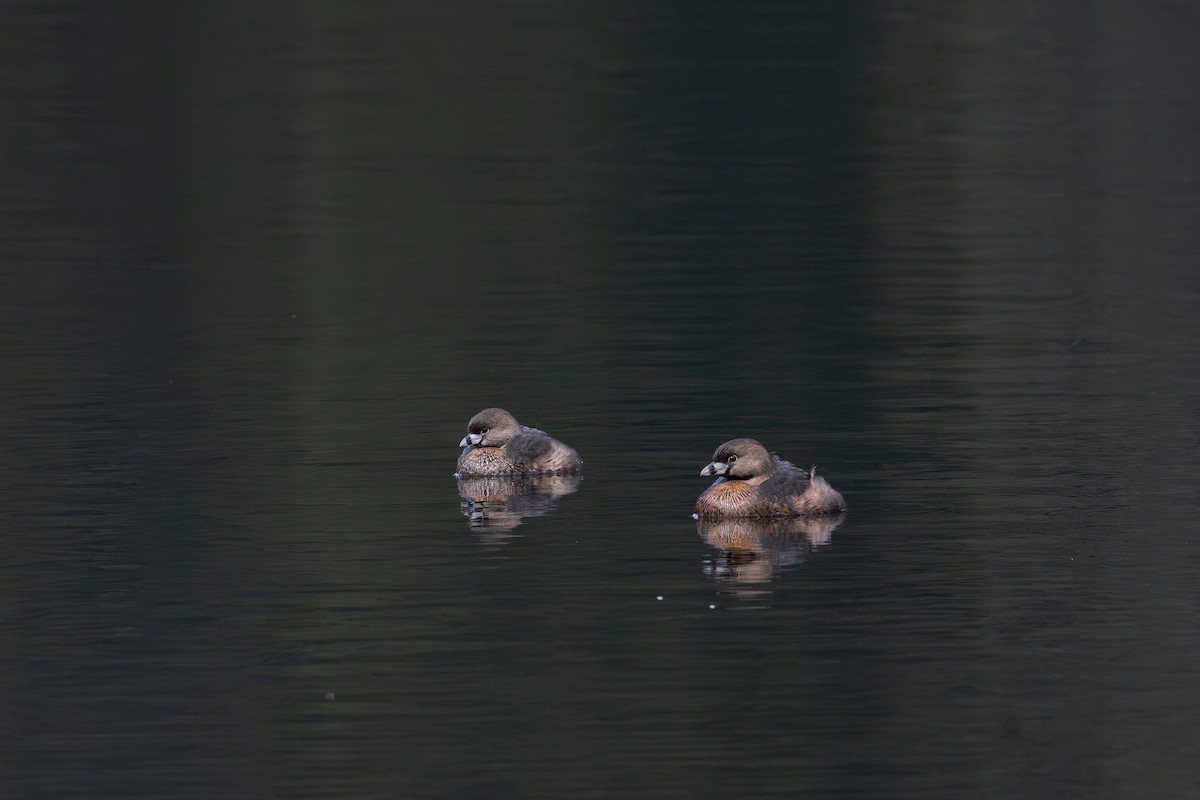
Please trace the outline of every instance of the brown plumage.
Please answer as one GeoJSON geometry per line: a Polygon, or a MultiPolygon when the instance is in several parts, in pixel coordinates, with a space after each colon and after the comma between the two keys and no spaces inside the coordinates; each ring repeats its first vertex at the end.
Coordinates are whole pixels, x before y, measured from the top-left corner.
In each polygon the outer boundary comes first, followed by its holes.
{"type": "Polygon", "coordinates": [[[563,474],[577,472],[583,464],[576,451],[540,430],[521,425],[509,412],[498,408],[487,408],[475,415],[468,424],[468,432],[458,445],[464,448],[457,462],[456,476],[477,476],[563,474]]]}
{"type": "Polygon", "coordinates": [[[753,439],[741,438],[728,441],[717,448],[712,460],[701,472],[702,476],[720,476],[698,499],[695,508],[695,516],[702,519],[730,518],[812,516],[835,514],[846,509],[843,497],[812,470],[803,470],[767,451],[761,443],[753,439]]]}

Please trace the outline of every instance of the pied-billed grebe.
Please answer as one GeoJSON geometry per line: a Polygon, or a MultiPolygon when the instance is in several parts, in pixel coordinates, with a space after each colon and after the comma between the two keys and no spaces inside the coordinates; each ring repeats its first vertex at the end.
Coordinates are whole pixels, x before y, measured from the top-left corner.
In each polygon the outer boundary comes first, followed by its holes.
{"type": "Polygon", "coordinates": [[[803,470],[767,451],[761,443],[753,439],[739,438],[724,443],[715,451],[712,461],[700,472],[702,476],[720,476],[698,499],[695,508],[695,517],[703,519],[728,518],[811,516],[840,513],[846,509],[844,498],[813,470],[803,470]]]}
{"type": "Polygon", "coordinates": [[[509,412],[499,408],[487,408],[475,415],[468,424],[468,433],[458,445],[465,448],[458,459],[456,474],[460,476],[478,476],[560,474],[578,471],[583,464],[575,450],[538,429],[521,425],[509,412]]]}

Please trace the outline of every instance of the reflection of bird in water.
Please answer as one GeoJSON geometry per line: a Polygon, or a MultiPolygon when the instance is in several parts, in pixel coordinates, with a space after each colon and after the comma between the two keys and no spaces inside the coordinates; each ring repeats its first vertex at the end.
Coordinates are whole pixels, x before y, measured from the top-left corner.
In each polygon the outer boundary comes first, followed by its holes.
{"type": "Polygon", "coordinates": [[[487,528],[497,531],[511,530],[520,525],[525,517],[542,516],[552,512],[557,498],[573,493],[577,489],[580,479],[578,473],[564,475],[459,477],[457,483],[462,500],[461,507],[472,528],[487,528]]]}
{"type": "Polygon", "coordinates": [[[833,532],[845,518],[844,514],[810,518],[697,520],[697,532],[707,543],[722,552],[710,572],[715,579],[743,583],[763,582],[770,580],[778,568],[791,566],[802,562],[813,549],[830,543],[833,532]]]}

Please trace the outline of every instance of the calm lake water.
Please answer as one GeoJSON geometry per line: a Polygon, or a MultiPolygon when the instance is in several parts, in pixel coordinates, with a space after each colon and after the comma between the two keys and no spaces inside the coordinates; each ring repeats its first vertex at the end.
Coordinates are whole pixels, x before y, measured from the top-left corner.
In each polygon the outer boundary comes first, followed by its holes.
{"type": "Polygon", "coordinates": [[[1192,2],[1120,4],[1086,17],[1040,3],[620,3],[588,7],[536,1],[484,4],[305,3],[254,11],[235,3],[109,7],[59,1],[0,12],[0,98],[0,795],[13,798],[792,798],[1179,798],[1200,793],[1200,189],[1199,12],[1192,2]],[[714,447],[750,435],[801,465],[817,464],[851,507],[838,524],[702,528],[689,516],[714,447]],[[495,404],[571,443],[586,461],[583,477],[518,487],[457,485],[452,473],[468,417],[495,404]]]}

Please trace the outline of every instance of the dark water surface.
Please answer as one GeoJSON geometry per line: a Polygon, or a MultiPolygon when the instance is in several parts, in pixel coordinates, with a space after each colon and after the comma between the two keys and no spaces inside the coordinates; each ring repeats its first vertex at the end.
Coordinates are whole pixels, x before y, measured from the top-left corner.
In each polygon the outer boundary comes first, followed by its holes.
{"type": "Polygon", "coordinates": [[[239,4],[25,4],[0,13],[0,510],[0,794],[9,798],[412,797],[1178,798],[1200,793],[1200,269],[1200,115],[1197,5],[1180,1],[1116,5],[1083,16],[1037,3],[618,3],[587,7],[534,1],[485,4],[302,3],[252,11],[239,4]],[[689,514],[712,449],[731,436],[755,436],[801,465],[817,464],[851,506],[838,526],[699,530],[689,514]],[[496,404],[576,446],[587,462],[582,480],[542,486],[458,488],[451,473],[468,417],[496,404]]]}

